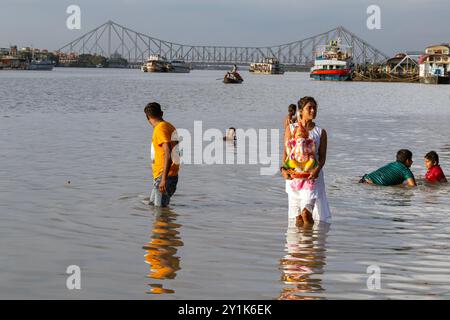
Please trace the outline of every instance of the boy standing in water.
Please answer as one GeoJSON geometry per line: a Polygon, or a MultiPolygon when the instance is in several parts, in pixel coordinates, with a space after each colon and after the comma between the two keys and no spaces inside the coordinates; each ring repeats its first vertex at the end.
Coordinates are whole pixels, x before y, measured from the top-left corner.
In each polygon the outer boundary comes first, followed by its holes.
{"type": "Polygon", "coordinates": [[[179,164],[176,164],[172,158],[172,150],[178,143],[178,139],[176,135],[176,128],[168,122],[163,120],[163,113],[159,104],[155,102],[147,104],[144,110],[148,121],[153,128],[152,143],[154,150],[154,159],[152,165],[153,176],[154,182],[149,204],[159,207],[165,207],[169,205],[170,199],[175,192],[178,180],[179,164]]]}
{"type": "Polygon", "coordinates": [[[397,153],[395,162],[390,163],[386,166],[382,167],[375,171],[364,175],[360,181],[362,183],[366,183],[386,186],[401,185],[406,181],[409,186],[415,186],[417,185],[413,174],[410,169],[413,162],[412,157],[412,152],[406,149],[400,149],[397,153]]]}

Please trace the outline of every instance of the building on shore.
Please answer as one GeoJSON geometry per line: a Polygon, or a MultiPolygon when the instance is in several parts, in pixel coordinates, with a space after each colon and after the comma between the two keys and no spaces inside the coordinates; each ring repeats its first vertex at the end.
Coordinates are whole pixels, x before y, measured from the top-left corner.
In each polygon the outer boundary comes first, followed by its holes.
{"type": "Polygon", "coordinates": [[[0,69],[26,69],[27,63],[26,59],[23,55],[19,55],[18,51],[17,46],[12,46],[9,48],[0,48],[0,69]]]}
{"type": "Polygon", "coordinates": [[[59,51],[56,51],[55,54],[58,58],[58,65],[61,66],[69,66],[72,64],[76,64],[78,60],[78,56],[77,54],[72,52],[67,54],[59,51]]]}
{"type": "Polygon", "coordinates": [[[419,64],[413,57],[405,53],[399,53],[380,64],[360,65],[356,66],[352,76],[352,79],[356,81],[383,82],[419,82],[419,64]]]}
{"type": "Polygon", "coordinates": [[[421,56],[419,60],[420,70],[419,74],[421,83],[438,84],[450,84],[450,45],[444,44],[439,45],[435,45],[427,47],[425,51],[425,54],[421,56]]]}
{"type": "Polygon", "coordinates": [[[41,49],[26,47],[22,48],[19,50],[17,46],[11,46],[8,48],[0,48],[0,69],[27,70],[51,70],[53,65],[56,63],[54,54],[50,52],[46,49],[41,49]]]}
{"type": "Polygon", "coordinates": [[[387,60],[384,67],[385,72],[389,75],[394,77],[401,78],[416,78],[419,73],[419,66],[417,62],[410,56],[405,53],[397,53],[394,57],[387,60]]]}

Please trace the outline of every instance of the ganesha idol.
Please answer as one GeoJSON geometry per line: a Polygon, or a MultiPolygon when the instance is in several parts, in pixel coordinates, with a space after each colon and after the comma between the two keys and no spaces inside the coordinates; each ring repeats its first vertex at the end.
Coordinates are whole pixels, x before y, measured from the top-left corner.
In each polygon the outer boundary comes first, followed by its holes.
{"type": "Polygon", "coordinates": [[[316,146],[314,140],[310,138],[306,129],[300,125],[294,133],[294,138],[287,141],[286,144],[286,149],[288,156],[284,165],[285,168],[289,170],[289,174],[294,178],[290,186],[295,190],[298,190],[307,187],[312,187],[311,183],[307,183],[308,180],[306,180],[309,176],[312,170],[316,167],[317,163],[315,156],[316,150],[316,146]]]}

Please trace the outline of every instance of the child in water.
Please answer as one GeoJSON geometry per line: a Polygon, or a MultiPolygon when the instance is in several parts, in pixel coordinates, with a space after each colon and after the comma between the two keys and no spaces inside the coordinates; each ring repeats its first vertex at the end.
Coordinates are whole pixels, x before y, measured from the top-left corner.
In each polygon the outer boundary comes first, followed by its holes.
{"type": "Polygon", "coordinates": [[[424,160],[425,165],[427,169],[427,171],[425,175],[425,178],[426,182],[433,183],[439,182],[442,183],[447,183],[447,180],[442,169],[441,168],[439,164],[439,158],[438,154],[434,151],[430,151],[425,155],[424,160]]]}
{"type": "Polygon", "coordinates": [[[225,136],[223,138],[224,141],[227,141],[236,142],[236,129],[233,127],[229,127],[227,131],[225,136]]]}
{"type": "Polygon", "coordinates": [[[366,183],[378,185],[388,186],[397,185],[401,185],[406,182],[408,186],[416,186],[416,182],[413,174],[410,169],[413,162],[412,157],[412,152],[406,149],[398,150],[396,157],[396,161],[388,164],[382,167],[377,170],[365,175],[361,178],[360,183],[366,183]]]}

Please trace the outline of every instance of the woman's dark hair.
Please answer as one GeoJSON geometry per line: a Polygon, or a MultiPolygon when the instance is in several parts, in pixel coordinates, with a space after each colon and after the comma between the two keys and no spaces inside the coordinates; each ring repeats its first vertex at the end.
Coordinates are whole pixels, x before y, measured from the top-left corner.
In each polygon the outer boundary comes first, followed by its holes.
{"type": "Polygon", "coordinates": [[[145,106],[144,111],[148,118],[161,118],[163,114],[160,104],[156,102],[152,102],[148,104],[145,106]]]}
{"type": "Polygon", "coordinates": [[[317,103],[315,99],[314,98],[309,96],[305,96],[299,100],[297,104],[298,104],[298,114],[300,117],[301,119],[301,112],[304,107],[309,103],[314,103],[314,104],[317,108],[317,103]]]}
{"type": "Polygon", "coordinates": [[[396,159],[397,161],[403,163],[404,165],[407,160],[412,160],[412,155],[413,155],[411,151],[406,149],[402,149],[397,152],[396,159]]]}
{"type": "Polygon", "coordinates": [[[317,107],[317,103],[316,101],[313,97],[307,96],[305,96],[299,100],[297,104],[298,104],[298,109],[301,110],[309,103],[314,103],[317,107]]]}
{"type": "Polygon", "coordinates": [[[288,107],[288,112],[296,112],[297,108],[298,107],[294,104],[290,104],[288,107]]]}
{"type": "Polygon", "coordinates": [[[439,158],[438,154],[434,151],[432,151],[428,152],[425,156],[425,159],[429,160],[433,163],[437,165],[439,164],[439,158]]]}

